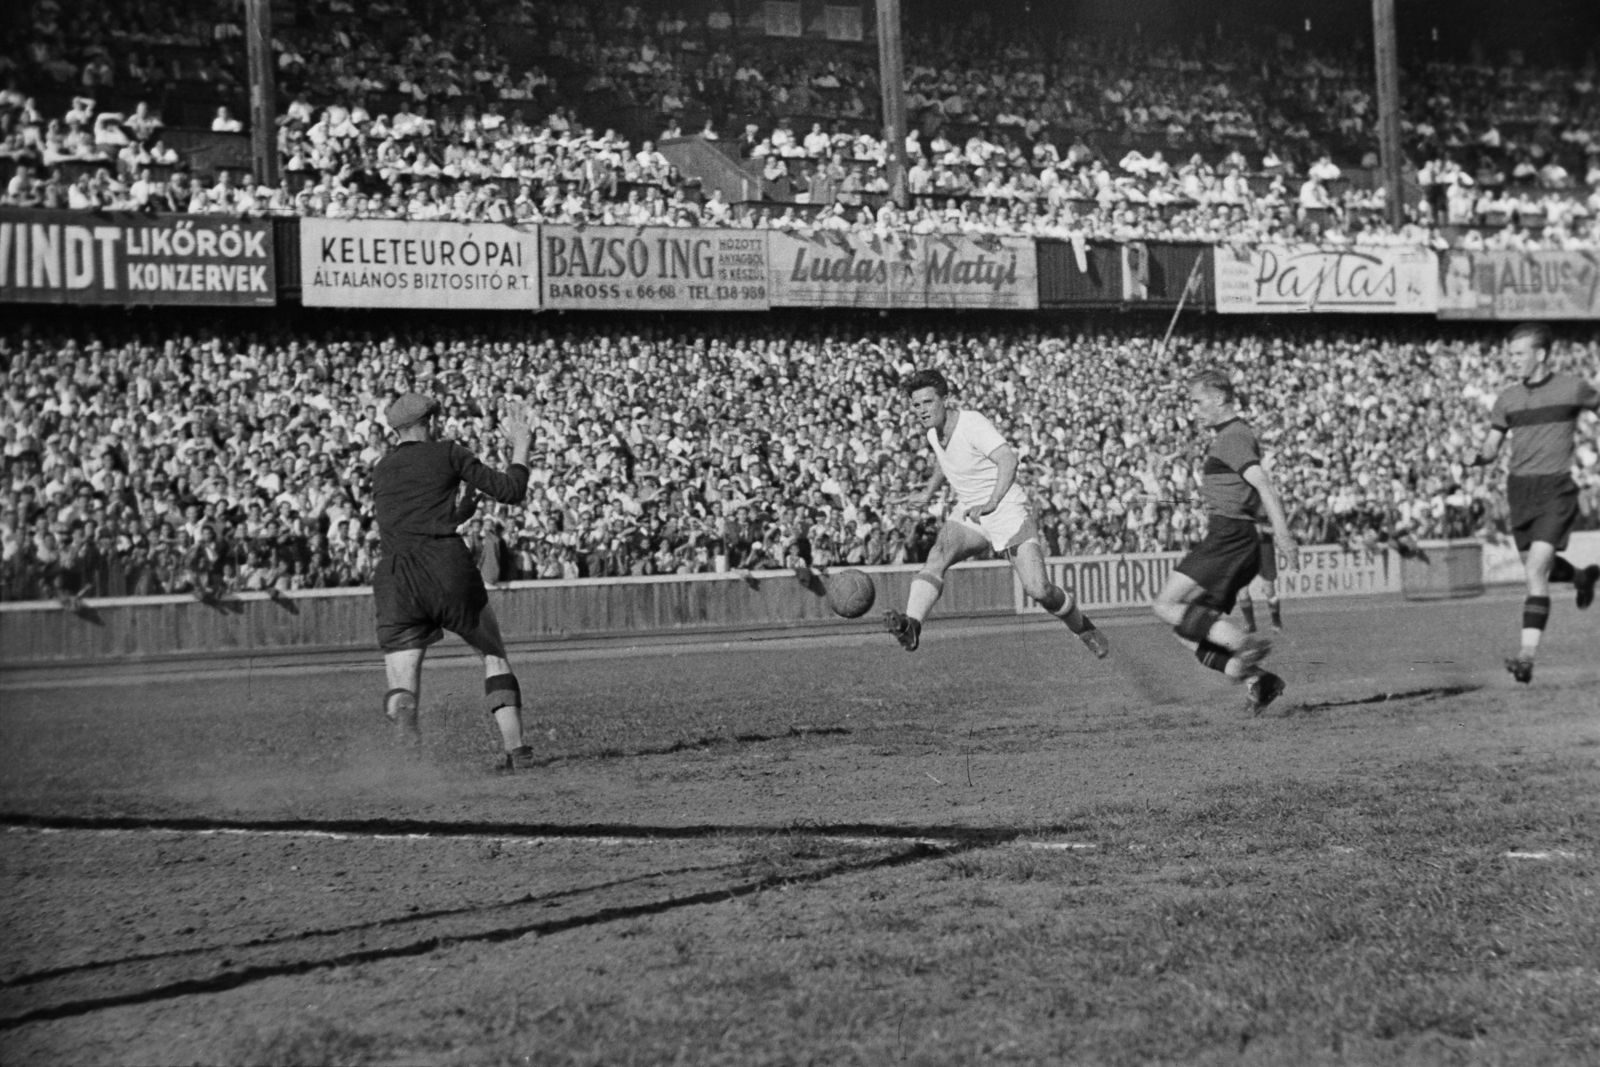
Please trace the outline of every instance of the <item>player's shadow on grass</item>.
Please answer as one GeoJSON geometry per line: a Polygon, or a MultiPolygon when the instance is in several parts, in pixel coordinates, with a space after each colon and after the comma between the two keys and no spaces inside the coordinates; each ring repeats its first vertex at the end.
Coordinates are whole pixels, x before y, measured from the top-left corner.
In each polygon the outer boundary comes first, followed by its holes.
{"type": "Polygon", "coordinates": [[[1478,691],[1484,687],[1478,684],[1461,684],[1442,686],[1426,687],[1402,691],[1386,692],[1360,697],[1288,706],[1283,712],[1283,716],[1310,714],[1347,707],[1406,701],[1422,702],[1448,698],[1478,691]]]}
{"type": "Polygon", "coordinates": [[[735,863],[693,866],[649,872],[635,876],[544,894],[529,894],[513,899],[478,905],[423,911],[340,926],[304,930],[289,934],[163,951],[134,954],[115,959],[99,960],[39,970],[0,980],[0,989],[18,988],[72,975],[132,964],[197,956],[226,950],[257,949],[326,937],[393,928],[447,918],[478,914],[535,904],[550,904],[582,895],[676,875],[717,871],[742,866],[735,863]]]}
{"type": "MultiPolygon", "coordinates": [[[[544,936],[596,925],[668,913],[683,908],[725,902],[783,886],[818,883],[842,875],[898,867],[953,855],[977,845],[940,848],[926,842],[914,841],[890,854],[837,861],[812,870],[754,876],[732,884],[621,906],[605,906],[566,917],[533,919],[551,905],[554,897],[598,892],[607,886],[594,886],[465,910],[469,911],[527,909],[529,919],[474,931],[447,933],[418,930],[411,941],[376,947],[335,945],[293,958],[240,964],[225,959],[221,974],[211,965],[202,974],[160,982],[153,986],[134,977],[125,991],[61,1000],[0,1019],[0,1031],[11,1030],[30,1023],[81,1016],[114,1007],[156,1002],[225,991],[272,978],[428,954],[453,944],[493,944],[516,940],[532,934],[544,936]]],[[[312,944],[317,937],[349,936],[380,925],[395,926],[423,921],[414,915],[338,929],[295,934],[284,940],[312,944]]],[[[224,950],[236,956],[271,945],[265,941],[174,952],[167,957],[202,955],[224,950]]],[[[56,971],[56,978],[93,966],[102,969],[145,962],[137,957],[56,971]]],[[[47,981],[44,971],[6,982],[8,988],[47,981]]],[[[659,880],[662,872],[653,872],[623,881],[659,880]]],[[[95,988],[103,989],[112,976],[100,975],[95,988]]],[[[449,917],[450,912],[437,912],[431,918],[449,917]]],[[[720,865],[704,869],[712,871],[726,869],[720,865]]]]}

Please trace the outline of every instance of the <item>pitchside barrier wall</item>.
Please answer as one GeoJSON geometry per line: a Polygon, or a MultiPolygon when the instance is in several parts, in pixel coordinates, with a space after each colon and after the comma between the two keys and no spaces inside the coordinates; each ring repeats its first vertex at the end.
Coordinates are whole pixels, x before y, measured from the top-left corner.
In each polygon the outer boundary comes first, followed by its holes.
{"type": "MultiPolygon", "coordinates": [[[[1520,584],[1526,581],[1526,573],[1519,554],[1512,542],[1484,542],[1483,549],[1483,577],[1486,584],[1520,584]]],[[[1578,568],[1600,564],[1600,530],[1572,533],[1568,547],[1560,554],[1578,568]]]]}
{"type": "MultiPolygon", "coordinates": [[[[87,600],[79,613],[52,601],[0,604],[0,670],[66,664],[87,666],[159,660],[310,655],[375,649],[373,610],[368,587],[288,593],[276,598],[249,592],[207,604],[185,595],[87,600]]],[[[518,645],[574,639],[770,631],[842,624],[825,603],[821,581],[802,586],[792,570],[670,576],[513,582],[494,587],[490,595],[504,630],[518,645]]],[[[1174,552],[1056,559],[1048,562],[1054,580],[1075,591],[1086,608],[1095,610],[1147,608],[1181,555],[1174,552]]],[[[1285,597],[1399,593],[1400,569],[1390,553],[1348,552],[1335,546],[1303,547],[1300,572],[1291,572],[1280,561],[1280,590],[1285,597]]],[[[957,566],[936,611],[942,617],[983,617],[1038,611],[1024,596],[1007,561],[985,561],[957,566]]],[[[888,606],[903,606],[916,565],[859,568],[874,576],[878,602],[863,626],[876,624],[876,614],[888,606]]]]}
{"type": "Polygon", "coordinates": [[[222,216],[143,215],[0,208],[0,303],[204,304],[271,305],[281,297],[313,306],[524,310],[765,310],[776,307],[951,308],[1030,310],[1178,305],[1227,313],[1383,313],[1436,315],[1442,318],[1600,320],[1600,255],[1586,250],[1519,251],[1300,245],[1221,246],[1153,241],[1100,242],[971,234],[868,234],[820,229],[789,231],[730,228],[622,227],[311,218],[236,219],[222,216]]]}

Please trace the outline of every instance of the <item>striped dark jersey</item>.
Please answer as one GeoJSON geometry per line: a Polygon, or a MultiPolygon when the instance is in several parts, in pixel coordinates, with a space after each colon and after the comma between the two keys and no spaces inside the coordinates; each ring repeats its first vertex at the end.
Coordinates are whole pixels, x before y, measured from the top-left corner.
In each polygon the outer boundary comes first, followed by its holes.
{"type": "Polygon", "coordinates": [[[1558,373],[1533,386],[1520,381],[1497,396],[1491,417],[1493,428],[1509,435],[1511,448],[1509,474],[1513,477],[1568,475],[1573,464],[1575,423],[1583,410],[1600,410],[1600,391],[1579,376],[1558,373]]]}
{"type": "Polygon", "coordinates": [[[1208,515],[1254,522],[1262,513],[1260,495],[1243,476],[1249,468],[1260,464],[1261,452],[1257,437],[1247,424],[1236,417],[1214,428],[1217,432],[1208,449],[1203,469],[1202,492],[1208,515]]]}

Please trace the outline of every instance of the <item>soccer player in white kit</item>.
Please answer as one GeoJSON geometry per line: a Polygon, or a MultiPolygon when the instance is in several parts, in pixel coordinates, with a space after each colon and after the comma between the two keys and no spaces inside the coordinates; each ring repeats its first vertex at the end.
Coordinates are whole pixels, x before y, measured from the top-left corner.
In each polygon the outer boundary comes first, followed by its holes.
{"type": "Polygon", "coordinates": [[[979,413],[957,409],[948,403],[949,383],[937,369],[913,372],[902,385],[916,414],[925,427],[939,465],[925,488],[905,501],[911,508],[926,509],[942,487],[948,484],[957,500],[957,510],[943,525],[925,564],[913,580],[905,613],[892,610],[885,613],[885,626],[908,652],[917,650],[924,619],[942,593],[946,569],[991,547],[1009,558],[1028,596],[1064,622],[1098,658],[1109,653],[1109,641],[1078,609],[1073,595],[1048,581],[1042,547],[1027,496],[1015,482],[1019,458],[991,422],[979,413]]]}

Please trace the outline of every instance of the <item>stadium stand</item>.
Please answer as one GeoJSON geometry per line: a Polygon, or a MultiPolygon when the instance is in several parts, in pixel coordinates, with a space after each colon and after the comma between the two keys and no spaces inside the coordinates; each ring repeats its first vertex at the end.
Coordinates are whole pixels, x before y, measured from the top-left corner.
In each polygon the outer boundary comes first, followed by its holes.
{"type": "MultiPolygon", "coordinates": [[[[1600,244],[1600,75],[1593,69],[1431,61],[1407,70],[1405,137],[1418,179],[1402,228],[1389,227],[1372,175],[1375,109],[1366,58],[1240,37],[1185,46],[1064,36],[1034,38],[981,23],[907,37],[909,208],[889,203],[875,55],[861,46],[730,34],[722,6],[696,17],[621,0],[426,0],[284,4],[274,28],[282,184],[262,188],[249,179],[240,5],[229,0],[34,0],[0,37],[0,204],[90,211],[764,227],[798,231],[959,232],[1099,241],[1299,242],[1505,249],[1591,249],[1600,244]],[[699,137],[751,177],[762,198],[735,204],[679,170],[667,150],[699,137]]],[[[1183,545],[1200,527],[1177,402],[1181,372],[1202,361],[1234,369],[1288,485],[1298,531],[1310,541],[1396,541],[1494,530],[1503,519],[1491,474],[1459,468],[1503,375],[1479,333],[1411,325],[1213,323],[1179,333],[1162,357],[1150,322],[834,317],[569,318],[518,325],[392,317],[376,328],[309,312],[223,328],[196,317],[50,318],[0,336],[4,497],[0,499],[0,598],[334,586],[365,582],[377,546],[360,472],[387,447],[378,414],[389,395],[413,387],[456,398],[449,427],[474,450],[492,448],[496,399],[524,391],[544,406],[535,504],[515,515],[486,508],[472,529],[493,580],[919,559],[933,525],[889,513],[885,498],[920,476],[893,385],[911,365],[940,365],[1025,448],[1026,477],[1048,506],[1044,527],[1053,550],[1126,551],[1183,545]]],[[[1600,514],[1600,456],[1581,450],[1587,521],[1600,514]]],[[[1600,339],[1565,339],[1562,358],[1592,368],[1600,339]]]]}
{"type": "MultiPolygon", "coordinates": [[[[535,397],[546,420],[535,440],[533,501],[523,510],[483,506],[469,530],[490,581],[918,560],[928,549],[936,517],[897,514],[886,501],[925,479],[927,461],[894,385],[912,366],[940,366],[960,387],[959,402],[994,415],[1023,455],[1023,478],[1044,507],[1043,530],[1052,552],[1093,553],[1181,547],[1200,532],[1193,434],[1182,415],[1183,375],[1196,364],[1223,365],[1238,379],[1291,505],[1295,531],[1308,542],[1365,545],[1477,533],[1495,537],[1504,518],[1497,473],[1462,468],[1504,377],[1503,362],[1476,332],[1441,341],[1439,326],[1208,323],[1178,334],[1159,359],[1159,329],[1118,320],[1015,324],[996,319],[761,316],[603,318],[477,325],[417,317],[360,323],[310,315],[298,327],[206,333],[175,318],[30,330],[0,340],[5,382],[0,414],[5,494],[0,499],[0,598],[15,599],[172,592],[211,598],[225,591],[364,584],[377,553],[365,472],[389,447],[379,413],[391,395],[413,387],[447,399],[446,431],[479,452],[497,449],[493,412],[504,397],[535,397]]],[[[1585,522],[1600,526],[1600,454],[1580,447],[1585,522]]],[[[1600,341],[1593,333],[1559,343],[1562,365],[1593,367],[1600,341]]]]}
{"type": "Polygon", "coordinates": [[[7,203],[94,209],[614,223],[792,225],[1218,241],[1281,238],[1337,243],[1436,243],[1522,249],[1594,247],[1600,206],[1600,94],[1596,72],[1432,62],[1410,72],[1405,130],[1419,180],[1408,226],[1396,233],[1382,222],[1383,197],[1372,179],[1375,138],[1366,60],[1356,55],[1289,53],[1246,38],[1172,46],[1066,37],[1040,41],[991,28],[909,37],[907,72],[912,208],[888,208],[875,61],[859,47],[730,36],[714,17],[697,21],[627,3],[413,3],[356,9],[338,0],[315,4],[277,35],[282,186],[252,187],[239,160],[200,167],[166,143],[182,125],[226,132],[243,112],[243,50],[235,6],[201,0],[165,6],[44,0],[0,71],[10,82],[0,101],[7,203]],[[658,148],[686,136],[710,137],[745,166],[766,201],[751,208],[704,195],[658,148]]]}

